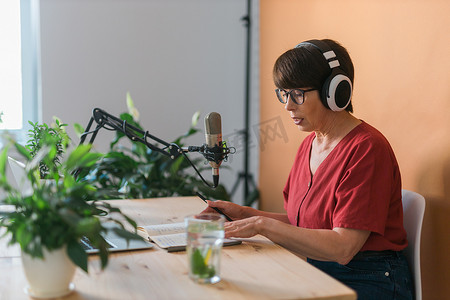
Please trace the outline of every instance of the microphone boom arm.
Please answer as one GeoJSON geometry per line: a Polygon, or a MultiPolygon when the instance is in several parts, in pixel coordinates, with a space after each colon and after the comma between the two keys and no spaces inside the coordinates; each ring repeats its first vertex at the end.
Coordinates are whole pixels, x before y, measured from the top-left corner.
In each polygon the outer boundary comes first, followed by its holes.
{"type": "Polygon", "coordinates": [[[96,137],[99,130],[102,128],[109,130],[113,130],[121,132],[133,142],[139,142],[144,144],[150,149],[170,157],[171,159],[175,159],[181,155],[182,155],[186,158],[205,184],[213,188],[217,187],[217,184],[211,185],[206,182],[198,170],[185,154],[185,152],[199,152],[209,161],[220,162],[227,159],[229,154],[235,153],[235,149],[233,148],[227,148],[225,142],[222,147],[208,147],[205,143],[201,146],[195,146],[181,147],[175,143],[169,143],[151,134],[150,133],[128,123],[126,121],[116,117],[99,108],[95,108],[92,116],[83,134],[81,135],[79,144],[83,144],[90,133],[92,135],[88,143],[92,144],[96,137]],[[161,148],[156,146],[148,141],[149,138],[163,145],[161,148]],[[96,128],[90,131],[94,121],[97,123],[96,128]],[[234,149],[234,153],[230,150],[234,149]]]}
{"type": "Polygon", "coordinates": [[[174,143],[171,144],[152,135],[148,131],[144,131],[126,122],[126,121],[116,117],[99,108],[95,108],[92,116],[85,131],[81,136],[80,140],[80,144],[84,143],[87,136],[92,133],[89,143],[92,144],[99,130],[102,128],[109,130],[113,130],[121,132],[131,140],[145,144],[150,149],[161,153],[174,159],[178,157],[181,154],[180,147],[174,143]],[[148,138],[149,138],[165,146],[166,147],[160,148],[148,142],[148,138]],[[98,124],[92,132],[90,129],[94,121],[98,124]]]}

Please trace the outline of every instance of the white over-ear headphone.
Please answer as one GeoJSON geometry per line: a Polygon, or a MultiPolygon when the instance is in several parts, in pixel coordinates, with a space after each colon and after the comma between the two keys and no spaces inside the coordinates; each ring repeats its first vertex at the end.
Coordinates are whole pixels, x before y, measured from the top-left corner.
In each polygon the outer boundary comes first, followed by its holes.
{"type": "Polygon", "coordinates": [[[305,45],[311,45],[320,50],[322,54],[329,66],[332,72],[322,85],[321,94],[321,101],[326,107],[334,111],[343,111],[350,103],[352,92],[352,82],[346,74],[340,67],[339,61],[335,53],[324,41],[316,40],[309,40],[299,44],[294,48],[299,48],[305,45]]]}

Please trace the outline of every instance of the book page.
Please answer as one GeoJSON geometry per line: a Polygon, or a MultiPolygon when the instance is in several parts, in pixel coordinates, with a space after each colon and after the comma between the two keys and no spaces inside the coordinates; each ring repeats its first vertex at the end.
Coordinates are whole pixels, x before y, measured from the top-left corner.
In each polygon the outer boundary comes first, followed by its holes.
{"type": "Polygon", "coordinates": [[[176,247],[179,246],[186,246],[187,240],[187,235],[184,231],[183,233],[173,234],[164,235],[150,236],[150,237],[156,244],[162,248],[176,247]]]}
{"type": "MultiPolygon", "coordinates": [[[[137,233],[146,239],[154,242],[160,247],[169,251],[180,251],[185,249],[187,242],[186,226],[184,222],[179,223],[174,223],[151,225],[141,226],[137,226],[137,233]]],[[[239,240],[229,239],[224,239],[224,246],[241,244],[243,242],[239,240]]]]}
{"type": "Polygon", "coordinates": [[[186,230],[186,226],[184,222],[180,222],[182,223],[176,223],[160,224],[154,225],[138,226],[137,230],[142,230],[147,232],[148,236],[151,237],[161,235],[165,235],[179,233],[184,233],[186,230]]]}

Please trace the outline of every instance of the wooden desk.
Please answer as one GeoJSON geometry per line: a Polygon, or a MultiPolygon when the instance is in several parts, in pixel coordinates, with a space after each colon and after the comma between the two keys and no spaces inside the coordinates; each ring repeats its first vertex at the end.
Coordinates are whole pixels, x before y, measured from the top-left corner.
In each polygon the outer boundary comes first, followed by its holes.
{"type": "MultiPolygon", "coordinates": [[[[250,239],[246,239],[242,245],[223,248],[222,256],[221,281],[213,285],[199,285],[190,280],[187,274],[187,261],[186,252],[170,253],[158,248],[147,250],[112,254],[107,269],[102,272],[99,266],[99,260],[95,255],[90,258],[88,275],[78,269],[74,279],[75,291],[63,299],[121,299],[278,299],[357,299],[354,291],[325,274],[283,248],[260,236],[250,239]]],[[[154,224],[183,221],[184,216],[202,211],[207,206],[196,197],[180,197],[178,198],[160,198],[141,200],[120,200],[110,201],[124,212],[135,219],[138,224],[154,224]]],[[[23,292],[26,282],[21,263],[18,247],[5,248],[5,239],[1,239],[0,244],[0,299],[30,299],[23,292]]]]}

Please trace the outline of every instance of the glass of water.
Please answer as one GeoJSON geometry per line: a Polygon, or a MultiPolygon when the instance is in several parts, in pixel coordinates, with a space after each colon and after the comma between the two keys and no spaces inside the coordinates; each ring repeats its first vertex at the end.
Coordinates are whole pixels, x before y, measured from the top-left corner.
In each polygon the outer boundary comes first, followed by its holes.
{"type": "Polygon", "coordinates": [[[220,281],[220,272],[221,250],[223,244],[224,234],[224,225],[225,219],[223,215],[208,213],[204,214],[192,215],[185,218],[187,229],[187,253],[189,269],[189,277],[194,281],[198,283],[215,283],[220,281]]]}

